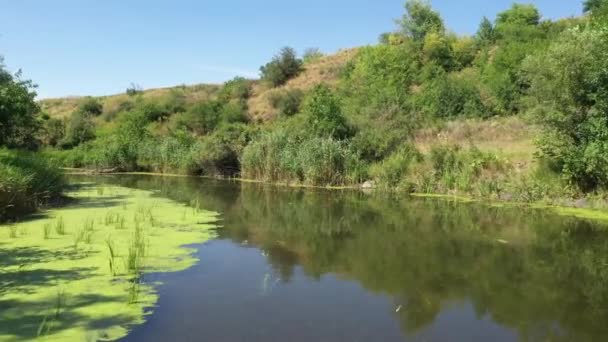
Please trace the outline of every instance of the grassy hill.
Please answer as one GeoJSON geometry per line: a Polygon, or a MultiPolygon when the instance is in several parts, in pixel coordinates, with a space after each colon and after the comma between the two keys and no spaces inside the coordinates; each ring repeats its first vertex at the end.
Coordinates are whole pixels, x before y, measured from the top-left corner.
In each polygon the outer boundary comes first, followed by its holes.
{"type": "MultiPolygon", "coordinates": [[[[420,129],[415,133],[413,143],[420,151],[427,152],[436,144],[475,146],[483,151],[504,155],[512,159],[519,169],[527,169],[534,164],[534,138],[539,130],[518,116],[488,118],[487,120],[460,118],[446,121],[434,126],[420,129]]],[[[251,122],[260,125],[274,121],[278,115],[278,110],[272,106],[272,99],[274,95],[296,90],[306,93],[319,83],[327,84],[335,88],[339,82],[341,69],[357,55],[358,48],[340,50],[334,54],[323,56],[305,65],[302,72],[282,86],[272,87],[258,80],[252,80],[251,93],[247,100],[248,114],[251,122]]],[[[183,95],[186,107],[189,108],[196,104],[217,98],[221,85],[199,84],[197,85],[181,85],[174,87],[143,90],[136,98],[140,101],[151,103],[162,103],[176,94],[183,95]]],[[[67,119],[88,98],[84,97],[71,97],[67,98],[46,99],[40,102],[43,111],[54,118],[67,119]]],[[[135,97],[123,93],[95,98],[103,105],[103,113],[100,117],[100,126],[112,126],[112,118],[131,103],[135,101],[135,97]]],[[[170,123],[170,117],[165,121],[170,123]]]]}

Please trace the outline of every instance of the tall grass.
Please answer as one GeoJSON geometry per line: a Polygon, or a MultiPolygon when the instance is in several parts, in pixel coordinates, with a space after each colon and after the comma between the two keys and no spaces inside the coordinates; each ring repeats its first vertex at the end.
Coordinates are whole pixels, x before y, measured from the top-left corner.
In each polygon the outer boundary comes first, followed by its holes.
{"type": "Polygon", "coordinates": [[[278,181],[298,182],[304,184],[317,186],[355,184],[361,181],[365,176],[365,168],[363,164],[349,147],[346,142],[335,140],[331,138],[313,138],[302,141],[296,138],[291,137],[287,131],[279,130],[264,135],[259,139],[246,147],[242,157],[242,173],[245,178],[260,179],[273,182],[278,181]]]}
{"type": "Polygon", "coordinates": [[[66,184],[61,171],[45,159],[35,154],[28,152],[0,149],[0,221],[12,220],[26,214],[34,212],[41,206],[58,197],[66,184]]]}

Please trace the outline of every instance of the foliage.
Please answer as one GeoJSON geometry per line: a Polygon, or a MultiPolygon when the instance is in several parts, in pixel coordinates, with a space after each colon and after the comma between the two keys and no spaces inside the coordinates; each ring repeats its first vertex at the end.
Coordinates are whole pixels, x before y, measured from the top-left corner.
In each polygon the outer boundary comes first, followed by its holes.
{"type": "Polygon", "coordinates": [[[259,139],[255,140],[244,149],[242,159],[242,173],[245,177],[270,181],[289,181],[312,185],[337,185],[357,183],[363,179],[365,174],[364,168],[356,156],[350,150],[344,142],[338,141],[330,137],[317,137],[302,141],[284,129],[264,133],[259,139]]]}
{"type": "Polygon", "coordinates": [[[35,101],[36,94],[34,90],[36,86],[30,81],[21,79],[21,72],[13,75],[4,69],[3,61],[0,56],[0,146],[35,148],[37,144],[35,137],[40,127],[37,116],[38,116],[40,109],[38,105],[35,101]]]}
{"type": "Polygon", "coordinates": [[[388,111],[405,111],[411,87],[415,84],[419,69],[419,63],[414,49],[408,44],[402,45],[383,45],[361,48],[351,65],[344,75],[341,90],[347,112],[352,115],[378,116],[388,111]]]}
{"type": "Polygon", "coordinates": [[[92,97],[86,97],[79,106],[77,110],[79,112],[86,115],[93,116],[98,116],[102,114],[103,112],[103,106],[101,102],[97,99],[92,97]]]}
{"type": "Polygon", "coordinates": [[[228,102],[232,100],[245,100],[249,98],[251,94],[251,88],[252,82],[244,78],[240,77],[235,77],[235,78],[225,83],[221,89],[218,97],[221,101],[228,102]]]}
{"type": "Polygon", "coordinates": [[[495,42],[496,38],[495,28],[492,22],[486,17],[484,17],[481,22],[477,31],[476,36],[477,41],[483,46],[487,46],[495,42]]]}
{"type": "Polygon", "coordinates": [[[603,8],[607,6],[608,4],[605,0],[585,0],[583,3],[583,9],[585,13],[590,12],[594,12],[603,8]]]}
{"type": "Polygon", "coordinates": [[[43,122],[42,139],[44,144],[46,145],[55,147],[62,141],[65,135],[66,129],[66,125],[65,120],[54,118],[49,118],[43,122]]]}
{"type": "Polygon", "coordinates": [[[64,137],[60,143],[61,147],[66,148],[72,148],[95,138],[95,127],[91,116],[85,112],[78,110],[73,112],[67,124],[64,137]]]}
{"type": "Polygon", "coordinates": [[[268,63],[260,68],[262,80],[268,82],[271,86],[276,87],[283,85],[290,79],[298,75],[302,70],[303,61],[297,57],[295,50],[289,47],[284,47],[279,54],[274,57],[271,62],[268,63]]]}
{"type": "Polygon", "coordinates": [[[58,168],[43,158],[29,152],[15,151],[0,149],[0,222],[10,219],[14,219],[28,213],[35,211],[39,206],[49,202],[60,195],[65,185],[63,175],[58,168]]]}
{"type": "Polygon", "coordinates": [[[484,106],[480,93],[475,82],[478,76],[471,69],[466,72],[449,74],[442,72],[428,83],[417,98],[417,102],[419,110],[429,116],[447,118],[460,116],[481,117],[487,116],[489,112],[484,106]]]}
{"type": "Polygon", "coordinates": [[[322,137],[331,137],[338,140],[348,138],[352,133],[350,128],[343,114],[339,101],[330,89],[325,85],[321,84],[316,86],[305,99],[302,110],[308,117],[308,121],[310,126],[311,132],[317,136],[322,137]]]}
{"type": "Polygon", "coordinates": [[[608,36],[605,29],[578,28],[570,30],[557,40],[546,52],[542,52],[527,60],[525,67],[530,84],[531,105],[534,116],[544,129],[544,135],[539,144],[543,156],[555,161],[556,166],[567,179],[586,191],[608,186],[608,161],[606,157],[608,150],[608,67],[608,36]]]}
{"type": "Polygon", "coordinates": [[[304,96],[304,92],[298,89],[291,90],[286,90],[272,93],[270,98],[270,102],[273,108],[277,109],[280,116],[288,117],[294,115],[299,112],[304,96]]]}
{"type": "Polygon", "coordinates": [[[433,10],[428,2],[421,0],[408,0],[405,5],[406,13],[399,22],[403,33],[407,36],[412,38],[416,41],[423,41],[427,35],[433,33],[443,35],[445,28],[443,21],[439,13],[433,10]]]}
{"type": "Polygon", "coordinates": [[[421,161],[423,157],[416,149],[415,147],[408,144],[403,146],[388,157],[382,161],[374,165],[370,170],[371,177],[377,180],[382,186],[390,189],[394,189],[402,183],[406,182],[410,166],[412,163],[421,161]]]}

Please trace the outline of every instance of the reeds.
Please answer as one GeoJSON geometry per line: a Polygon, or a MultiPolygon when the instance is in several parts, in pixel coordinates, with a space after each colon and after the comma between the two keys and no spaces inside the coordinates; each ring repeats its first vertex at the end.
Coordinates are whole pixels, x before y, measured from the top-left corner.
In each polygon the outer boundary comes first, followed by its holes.
{"type": "Polygon", "coordinates": [[[58,235],[64,235],[66,234],[65,227],[65,223],[62,217],[60,216],[59,215],[55,224],[55,230],[58,235]]]}

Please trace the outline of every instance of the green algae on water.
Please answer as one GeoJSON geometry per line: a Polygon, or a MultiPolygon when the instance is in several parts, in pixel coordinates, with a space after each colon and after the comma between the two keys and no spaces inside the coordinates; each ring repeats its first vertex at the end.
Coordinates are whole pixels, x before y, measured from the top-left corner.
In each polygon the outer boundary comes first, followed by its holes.
{"type": "Polygon", "coordinates": [[[113,340],[126,336],[131,326],[143,323],[158,299],[154,286],[141,280],[144,274],[152,272],[170,272],[184,270],[198,261],[192,255],[193,250],[182,246],[206,241],[213,237],[213,224],[217,214],[202,210],[185,210],[185,206],[170,200],[157,197],[151,192],[117,187],[83,185],[69,195],[77,200],[72,205],[44,213],[40,217],[13,225],[0,227],[0,341],[46,340],[59,341],[113,340]]]}

